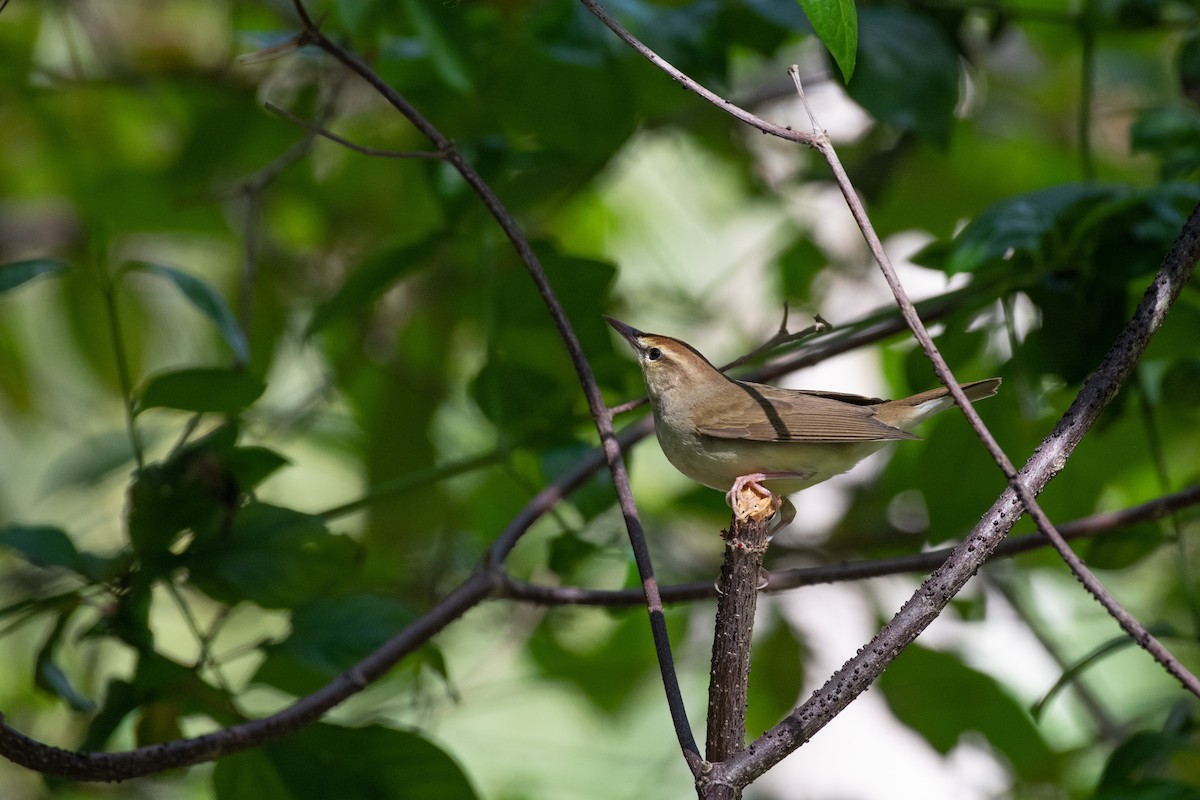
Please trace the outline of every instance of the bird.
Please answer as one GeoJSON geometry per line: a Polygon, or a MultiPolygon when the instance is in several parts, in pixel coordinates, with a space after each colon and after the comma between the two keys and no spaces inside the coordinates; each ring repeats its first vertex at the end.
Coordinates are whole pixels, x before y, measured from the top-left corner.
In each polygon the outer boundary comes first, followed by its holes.
{"type": "MultiPolygon", "coordinates": [[[[796,512],[787,496],[845,472],[892,441],[920,439],[909,429],[955,403],[944,386],[895,401],[836,392],[790,389],[731,379],[711,364],[698,350],[678,338],[643,332],[605,314],[604,318],[628,343],[637,354],[653,413],[657,440],[670,463],[685,476],[709,488],[726,491],[726,499],[740,521],[761,514],[764,505],[737,499],[748,489],[754,497],[769,502],[772,516],[779,511],[779,518],[769,532],[771,536],[792,521],[796,512]]],[[[1002,381],[998,377],[961,384],[966,397],[973,401],[995,395],[1002,381]]]]}

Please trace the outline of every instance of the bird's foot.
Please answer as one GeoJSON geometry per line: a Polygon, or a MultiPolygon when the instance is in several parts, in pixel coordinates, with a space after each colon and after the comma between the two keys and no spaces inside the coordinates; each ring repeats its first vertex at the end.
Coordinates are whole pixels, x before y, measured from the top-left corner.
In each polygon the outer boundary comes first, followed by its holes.
{"type": "Polygon", "coordinates": [[[768,475],[764,473],[752,473],[738,477],[726,495],[726,499],[738,520],[761,519],[774,514],[779,508],[782,501],[769,490],[762,486],[760,481],[767,479],[768,475]]]}

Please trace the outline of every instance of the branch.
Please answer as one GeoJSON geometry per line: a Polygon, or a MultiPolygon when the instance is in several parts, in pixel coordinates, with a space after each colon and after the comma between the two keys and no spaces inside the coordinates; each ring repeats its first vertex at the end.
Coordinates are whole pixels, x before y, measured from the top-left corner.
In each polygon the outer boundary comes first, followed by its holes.
{"type": "Polygon", "coordinates": [[[537,257],[521,229],[491,188],[442,133],[355,54],[325,36],[309,16],[301,0],[292,0],[304,27],[307,40],[321,48],[363,79],[429,140],[478,196],[504,232],[529,273],[551,316],[575,369],[596,426],[614,484],[642,581],[657,656],[675,732],[685,759],[695,775],[700,768],[701,760],[687,717],[673,662],[661,599],[637,509],[629,485],[627,470],[612,425],[612,419],[578,339],[537,257]]]}
{"type": "MultiPolygon", "coordinates": [[[[762,591],[775,593],[813,585],[853,581],[904,573],[927,573],[943,564],[954,551],[952,547],[910,555],[768,572],[762,591]]],[[[1126,509],[1095,514],[1062,524],[1058,531],[1069,540],[1083,539],[1139,523],[1159,520],[1182,509],[1200,504],[1200,484],[1126,509]]],[[[643,601],[639,590],[605,590],[549,586],[520,581],[505,574],[496,596],[547,606],[576,605],[616,607],[636,605],[643,601]]],[[[718,596],[716,588],[709,581],[663,586],[662,595],[665,602],[676,603],[708,599],[718,596]]],[[[1005,538],[988,557],[988,561],[1010,557],[1045,547],[1050,543],[1039,533],[1019,537],[1005,538]]]]}
{"type": "MultiPolygon", "coordinates": [[[[1077,579],[1134,640],[1189,691],[1200,698],[1200,680],[1182,665],[1144,626],[1117,602],[1069,547],[1035,498],[1048,481],[1063,468],[1071,450],[1126,380],[1191,273],[1200,254],[1200,223],[1195,210],[1147,294],[1163,279],[1167,300],[1159,312],[1158,299],[1148,307],[1150,315],[1141,325],[1136,315],[1090,380],[1097,386],[1085,384],[1072,407],[1078,411],[1078,419],[1070,422],[1076,437],[1060,463],[1046,464],[1047,476],[1020,474],[972,406],[917,313],[887,255],[828,138],[822,137],[816,148],[825,157],[855,219],[872,252],[906,322],[942,381],[1041,533],[1046,536],[1077,579]],[[1034,490],[1026,481],[1031,478],[1040,485],[1034,490]],[[1085,408],[1079,402],[1086,397],[1089,402],[1085,408]]],[[[796,65],[788,68],[803,99],[796,65]]],[[[1138,312],[1147,307],[1145,299],[1138,312]]]]}
{"type": "MultiPolygon", "coordinates": [[[[729,530],[724,536],[726,544],[723,563],[718,583],[713,589],[718,592],[718,600],[711,662],[706,745],[706,759],[710,762],[724,761],[745,747],[745,725],[750,667],[751,642],[764,555],[769,542],[768,535],[774,508],[767,502],[764,515],[741,519],[736,511],[731,517],[729,530]]],[[[742,492],[751,496],[751,500],[761,500],[749,489],[742,492]]],[[[716,797],[737,796],[726,792],[717,792],[716,797]]]]}
{"type": "MultiPolygon", "coordinates": [[[[790,734],[817,718],[816,731],[862,691],[903,648],[934,619],[1010,528],[1023,507],[1080,581],[1133,638],[1189,690],[1200,697],[1200,683],[1135,618],[1118,605],[1069,548],[1034,498],[1063,466],[1079,440],[1124,381],[1186,281],[1200,252],[1195,211],[1122,337],[1050,437],[1019,474],[975,412],[913,307],[827,136],[816,132],[804,141],[823,155],[906,321],[938,375],[1011,485],[992,510],[992,532],[981,526],[945,566],[957,576],[948,584],[936,571],[919,591],[875,641],[889,645],[867,655],[878,657],[879,670],[845,672],[849,664],[827,684],[842,679],[816,712],[807,704],[762,738],[775,737],[766,749],[753,748],[755,766],[736,765],[731,768],[746,784],[805,741],[790,734]],[[957,581],[959,564],[970,567],[957,581]],[[1055,450],[1057,460],[1046,460],[1043,455],[1055,450]],[[784,742],[782,751],[775,742],[784,742]]],[[[580,1],[620,38],[677,81],[691,89],[694,82],[657,56],[605,13],[593,0],[580,1]]],[[[733,116],[761,130],[794,140],[793,136],[776,133],[769,124],[706,91],[694,90],[733,116]]],[[[788,69],[803,100],[796,66],[788,69]]]]}
{"type": "MultiPolygon", "coordinates": [[[[1022,505],[1015,486],[1009,486],[942,567],[931,574],[897,614],[860,653],[845,664],[811,698],[765,734],[745,752],[713,769],[733,785],[747,785],[815,734],[875,680],[892,660],[931,623],[997,546],[1019,517],[1022,505]]],[[[1200,259],[1200,209],[1195,210],[1187,222],[1133,316],[1099,366],[1055,428],[1027,462],[1016,485],[1028,485],[1032,491],[1040,491],[1063,467],[1074,449],[1134,366],[1200,259]]],[[[1147,633],[1137,642],[1148,649],[1162,646],[1147,633]]]]}
{"type": "Polygon", "coordinates": [[[435,634],[488,596],[495,585],[490,574],[479,570],[436,606],[359,663],[317,691],[302,698],[278,713],[198,737],[142,747],[120,753],[78,752],[47,745],[23,734],[7,724],[0,714],[0,755],[13,762],[44,774],[53,774],[76,780],[119,781],[212,760],[251,748],[305,726],[382,676],[400,659],[422,646],[435,634]]]}

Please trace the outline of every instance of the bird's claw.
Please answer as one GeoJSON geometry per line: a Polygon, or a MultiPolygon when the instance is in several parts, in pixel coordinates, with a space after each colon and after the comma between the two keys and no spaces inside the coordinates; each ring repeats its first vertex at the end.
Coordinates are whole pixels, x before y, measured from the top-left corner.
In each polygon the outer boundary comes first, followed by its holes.
{"type": "Polygon", "coordinates": [[[738,520],[743,522],[749,519],[761,519],[772,515],[778,511],[782,503],[781,499],[759,483],[768,477],[762,473],[753,473],[738,477],[726,495],[726,499],[738,520]]]}

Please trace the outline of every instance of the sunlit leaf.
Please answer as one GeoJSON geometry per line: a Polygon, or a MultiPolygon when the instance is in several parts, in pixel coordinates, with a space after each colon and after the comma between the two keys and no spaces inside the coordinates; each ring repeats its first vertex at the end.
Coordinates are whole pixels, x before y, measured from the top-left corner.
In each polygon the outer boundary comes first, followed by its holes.
{"type": "Polygon", "coordinates": [[[854,0],[798,0],[801,7],[818,36],[832,55],[840,70],[845,81],[849,81],[854,74],[858,47],[858,20],[854,0]]]}

